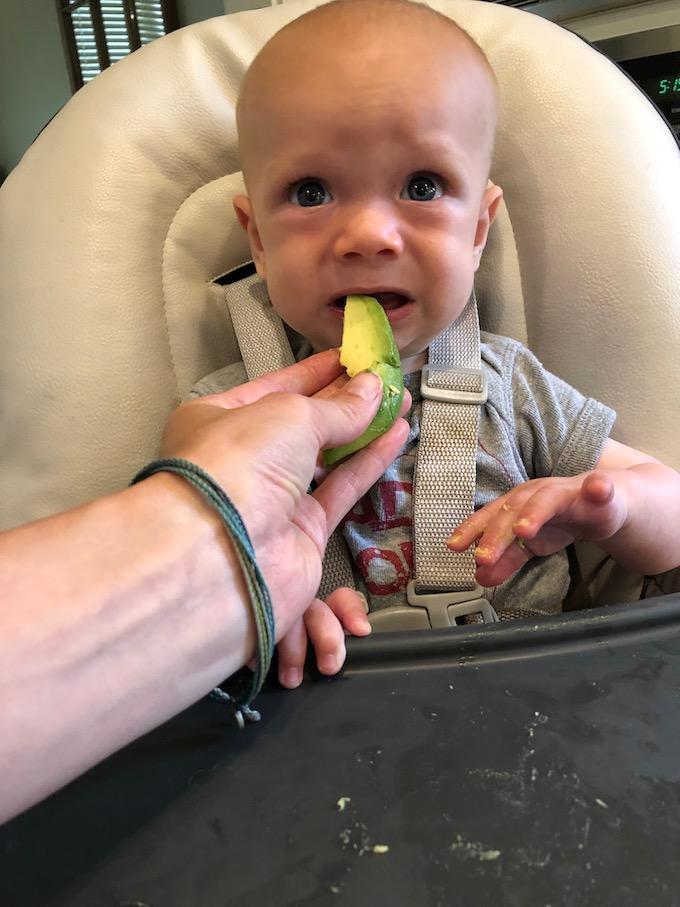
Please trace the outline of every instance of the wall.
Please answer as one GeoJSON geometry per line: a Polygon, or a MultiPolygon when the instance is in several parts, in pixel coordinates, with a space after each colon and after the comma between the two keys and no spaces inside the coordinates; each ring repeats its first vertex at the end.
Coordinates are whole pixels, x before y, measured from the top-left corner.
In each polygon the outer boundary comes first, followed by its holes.
{"type": "Polygon", "coordinates": [[[176,0],[178,13],[178,18],[181,26],[190,24],[224,14],[223,0],[176,0]]]}
{"type": "Polygon", "coordinates": [[[224,0],[223,4],[224,12],[229,13],[237,12],[251,9],[262,8],[271,4],[268,0],[224,0]]]}
{"type": "MultiPolygon", "coordinates": [[[[0,32],[0,181],[16,164],[38,133],[72,95],[55,0],[14,0],[2,3],[2,25],[0,32]]],[[[230,12],[269,4],[254,0],[202,0],[177,0],[179,22],[182,26],[224,14],[226,6],[230,12]]]]}
{"type": "Polygon", "coordinates": [[[270,5],[269,0],[177,0],[179,23],[185,25],[220,15],[258,8],[270,5]]]}
{"type": "Polygon", "coordinates": [[[0,38],[0,168],[4,175],[13,167],[40,130],[70,97],[71,92],[55,0],[26,0],[3,4],[0,38]]]}
{"type": "Polygon", "coordinates": [[[525,8],[532,12],[557,22],[592,42],[599,41],[623,34],[672,26],[680,23],[680,5],[677,0],[642,0],[638,2],[631,0],[541,0],[525,8]]]}

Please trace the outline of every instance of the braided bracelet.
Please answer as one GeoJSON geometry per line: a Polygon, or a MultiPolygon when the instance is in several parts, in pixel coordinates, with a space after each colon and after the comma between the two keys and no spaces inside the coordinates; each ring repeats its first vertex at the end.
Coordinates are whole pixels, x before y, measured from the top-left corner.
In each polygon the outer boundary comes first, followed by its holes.
{"type": "Polygon", "coordinates": [[[261,714],[249,707],[260,691],[270,667],[274,649],[275,633],[274,618],[270,594],[257,562],[254,550],[246,528],[238,511],[222,488],[207,473],[194,463],[180,458],[166,458],[151,462],[138,472],[129,484],[133,485],[160,471],[170,472],[181,476],[198,489],[219,514],[230,536],[244,576],[257,629],[258,648],[256,664],[247,693],[241,696],[231,695],[218,687],[212,691],[211,696],[233,708],[236,721],[241,729],[246,721],[258,721],[261,714]]]}

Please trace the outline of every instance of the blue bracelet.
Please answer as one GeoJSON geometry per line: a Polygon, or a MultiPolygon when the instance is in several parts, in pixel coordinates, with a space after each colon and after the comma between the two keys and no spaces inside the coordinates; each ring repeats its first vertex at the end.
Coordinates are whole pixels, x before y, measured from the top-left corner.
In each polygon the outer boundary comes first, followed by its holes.
{"type": "Polygon", "coordinates": [[[252,702],[260,691],[270,667],[275,643],[275,625],[270,593],[260,570],[249,535],[238,511],[222,488],[203,470],[192,462],[178,458],[166,458],[151,462],[136,474],[129,485],[135,484],[158,472],[165,471],[180,475],[198,489],[220,515],[231,538],[246,582],[257,629],[258,647],[256,667],[247,694],[239,696],[232,695],[217,687],[211,693],[212,697],[228,705],[233,709],[236,721],[241,729],[246,721],[259,721],[260,713],[250,708],[252,702]]]}

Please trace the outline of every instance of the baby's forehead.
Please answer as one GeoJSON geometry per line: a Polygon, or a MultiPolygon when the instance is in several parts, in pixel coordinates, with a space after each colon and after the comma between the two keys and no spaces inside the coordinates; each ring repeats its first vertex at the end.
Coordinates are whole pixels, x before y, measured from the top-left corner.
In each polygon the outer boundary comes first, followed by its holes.
{"type": "MultiPolygon", "coordinates": [[[[266,162],[279,155],[284,144],[289,154],[292,146],[304,152],[319,145],[319,137],[339,147],[355,142],[357,129],[367,141],[380,141],[387,131],[398,145],[414,152],[421,136],[443,130],[457,141],[465,154],[473,154],[487,173],[493,148],[497,116],[497,94],[495,77],[486,57],[474,41],[451,20],[425,8],[397,0],[349,0],[320,7],[290,24],[273,37],[254,60],[244,80],[237,108],[240,159],[247,185],[266,162]],[[354,15],[363,4],[375,13],[386,7],[389,14],[379,19],[370,15],[354,15]],[[408,15],[391,14],[404,6],[408,15]],[[327,14],[336,7],[342,17],[327,14]]],[[[435,164],[439,159],[436,152],[428,155],[435,164]]]]}
{"type": "Polygon", "coordinates": [[[342,97],[350,80],[354,89],[365,88],[367,92],[386,70],[395,88],[422,72],[436,77],[439,71],[455,69],[459,75],[481,74],[495,105],[495,76],[483,52],[467,33],[450,19],[426,7],[396,0],[346,0],[320,7],[292,22],[275,35],[258,54],[246,74],[239,97],[239,120],[246,109],[254,112],[261,106],[268,107],[279,97],[292,93],[310,91],[323,77],[323,88],[328,98],[342,97]]]}

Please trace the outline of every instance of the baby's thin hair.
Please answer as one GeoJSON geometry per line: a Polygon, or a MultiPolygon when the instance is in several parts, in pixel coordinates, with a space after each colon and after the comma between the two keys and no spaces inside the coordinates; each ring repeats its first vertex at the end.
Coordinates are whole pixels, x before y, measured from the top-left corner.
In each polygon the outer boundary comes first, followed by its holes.
{"type": "MultiPolygon", "coordinates": [[[[310,10],[289,22],[278,31],[255,57],[254,64],[271,41],[276,41],[279,36],[317,19],[322,20],[329,15],[336,15],[344,10],[353,11],[360,7],[364,22],[374,19],[379,25],[382,15],[387,11],[393,13],[401,9],[405,17],[420,14],[431,19],[435,19],[445,27],[455,31],[457,35],[462,36],[465,41],[489,75],[496,95],[498,91],[498,82],[492,66],[482,48],[466,30],[450,17],[417,0],[332,0],[310,10]]],[[[237,104],[237,118],[244,93],[244,88],[248,80],[248,72],[241,88],[237,104]]]]}
{"type": "Polygon", "coordinates": [[[453,29],[467,41],[472,50],[476,53],[491,76],[495,90],[497,86],[497,80],[493,69],[484,51],[467,30],[449,16],[418,0],[332,0],[310,10],[288,23],[279,30],[278,34],[293,28],[300,23],[319,18],[342,11],[343,7],[349,10],[360,7],[364,18],[368,19],[373,18],[379,23],[381,15],[387,11],[397,11],[400,7],[406,16],[414,13],[435,19],[445,27],[453,29]]]}
{"type": "MultiPolygon", "coordinates": [[[[288,38],[293,38],[293,44],[297,39],[296,30],[301,28],[303,38],[314,38],[316,24],[320,35],[325,33],[324,26],[331,25],[334,47],[342,47],[342,40],[352,41],[353,29],[374,29],[378,36],[382,35],[388,21],[409,27],[415,21],[435,25],[438,32],[445,29],[461,43],[487,76],[493,99],[489,112],[489,132],[488,165],[490,166],[493,150],[499,92],[497,79],[486,54],[470,34],[450,17],[417,0],[331,0],[306,12],[286,24],[269,39],[255,57],[246,73],[240,89],[236,107],[236,116],[240,153],[246,186],[248,182],[244,142],[246,111],[250,108],[253,95],[252,86],[257,83],[258,74],[266,76],[272,55],[282,39],[284,48],[288,38]]],[[[300,55],[304,56],[305,41],[300,42],[300,55]]]]}

